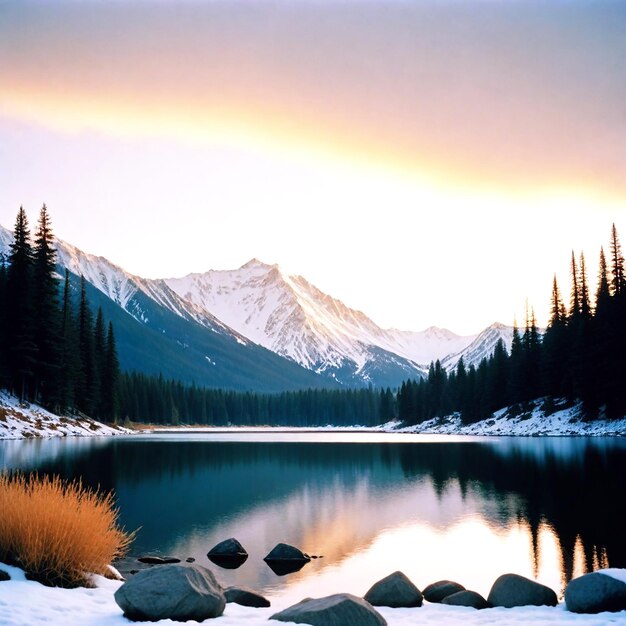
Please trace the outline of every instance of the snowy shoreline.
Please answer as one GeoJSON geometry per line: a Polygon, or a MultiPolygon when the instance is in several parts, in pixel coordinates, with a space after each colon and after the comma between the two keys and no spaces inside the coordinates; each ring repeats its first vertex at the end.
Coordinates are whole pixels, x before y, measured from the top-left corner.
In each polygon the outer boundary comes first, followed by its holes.
{"type": "Polygon", "coordinates": [[[22,403],[16,398],[4,392],[0,392],[0,440],[76,436],[109,436],[156,433],[160,434],[203,433],[225,434],[232,433],[281,433],[350,432],[470,436],[518,436],[525,437],[550,436],[626,436],[626,417],[616,420],[603,419],[587,422],[582,419],[580,406],[576,405],[558,410],[546,416],[543,410],[541,401],[532,402],[527,411],[513,417],[509,409],[501,409],[488,419],[472,424],[463,425],[459,414],[440,418],[435,418],[417,425],[405,426],[399,421],[393,421],[377,426],[338,426],[299,427],[277,426],[167,426],[147,425],[137,430],[103,424],[87,417],[58,416],[34,404],[22,403]]]}
{"type": "Polygon", "coordinates": [[[14,396],[0,390],[0,440],[78,436],[108,436],[130,434],[134,431],[122,427],[107,425],[87,417],[63,416],[56,415],[37,405],[25,402],[21,402],[14,396]]]}
{"type": "MultiPolygon", "coordinates": [[[[97,576],[93,577],[94,588],[67,589],[46,587],[36,582],[27,580],[22,570],[0,563],[0,568],[10,574],[12,580],[0,582],[0,623],[4,626],[37,626],[44,623],[54,626],[121,626],[133,623],[126,619],[114,600],[113,594],[122,583],[97,576]]],[[[562,602],[555,607],[543,606],[530,606],[511,608],[494,608],[479,610],[471,608],[428,603],[418,608],[398,608],[376,607],[390,626],[427,626],[438,624],[449,626],[517,625],[546,626],[557,624],[561,626],[601,626],[626,623],[626,611],[591,614],[577,614],[568,611],[562,602]]],[[[250,608],[228,603],[222,617],[214,618],[219,626],[259,626],[266,625],[273,614],[289,606],[292,602],[279,598],[271,598],[272,604],[270,608],[250,608]]],[[[174,626],[181,623],[166,619],[155,623],[174,626]]],[[[196,620],[185,624],[199,624],[196,620]]],[[[209,619],[202,624],[214,623],[209,619]]]]}

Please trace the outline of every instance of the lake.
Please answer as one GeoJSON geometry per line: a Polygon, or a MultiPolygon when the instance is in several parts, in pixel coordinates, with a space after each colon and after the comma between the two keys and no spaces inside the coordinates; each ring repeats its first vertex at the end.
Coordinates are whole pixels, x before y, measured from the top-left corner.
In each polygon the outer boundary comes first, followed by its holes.
{"type": "Polygon", "coordinates": [[[514,571],[553,587],[559,596],[569,578],[600,567],[626,567],[625,514],[626,438],[486,438],[367,433],[238,433],[156,434],[125,437],[0,441],[0,467],[81,477],[87,485],[115,491],[122,525],[129,531],[139,528],[132,555],[155,554],[194,558],[202,565],[210,566],[225,584],[242,584],[256,589],[281,602],[341,592],[363,595],[375,581],[398,569],[404,572],[421,588],[441,578],[453,579],[485,595],[498,575],[514,571]],[[289,576],[277,576],[261,559],[279,542],[291,543],[311,555],[323,555],[289,576]],[[225,570],[211,564],[205,555],[212,546],[229,537],[237,537],[251,556],[238,570],[225,570]]]}

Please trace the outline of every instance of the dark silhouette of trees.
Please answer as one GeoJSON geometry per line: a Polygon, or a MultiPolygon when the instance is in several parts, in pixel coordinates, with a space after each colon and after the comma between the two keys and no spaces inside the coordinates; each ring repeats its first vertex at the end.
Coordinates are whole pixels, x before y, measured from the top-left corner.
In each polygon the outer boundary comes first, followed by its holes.
{"type": "Polygon", "coordinates": [[[405,380],[398,393],[397,403],[400,419],[414,425],[430,418],[458,413],[466,424],[488,417],[496,410],[529,402],[544,397],[546,411],[555,406],[555,401],[565,399],[570,402],[581,401],[585,419],[594,419],[601,416],[620,417],[626,414],[626,281],[620,241],[613,224],[610,245],[610,270],[603,249],[600,254],[597,290],[594,303],[590,293],[585,257],[581,254],[578,263],[573,252],[571,258],[571,286],[569,311],[564,305],[555,275],[552,286],[550,317],[545,333],[539,333],[533,309],[527,306],[525,325],[522,335],[515,322],[510,355],[500,343],[491,357],[467,368],[461,359],[455,373],[438,372],[436,363],[431,364],[427,379],[419,382],[405,380]]]}
{"type": "Polygon", "coordinates": [[[21,206],[17,216],[13,242],[7,259],[0,259],[0,386],[9,390],[23,400],[36,402],[55,412],[81,412],[112,422],[116,415],[119,365],[112,327],[109,328],[109,336],[105,336],[105,320],[100,311],[95,326],[86,295],[85,282],[82,278],[79,310],[75,312],[69,275],[66,270],[62,287],[57,277],[56,252],[49,213],[45,205],[41,209],[33,245],[31,243],[27,217],[21,206]],[[99,385],[101,380],[107,380],[106,386],[99,385]]]}

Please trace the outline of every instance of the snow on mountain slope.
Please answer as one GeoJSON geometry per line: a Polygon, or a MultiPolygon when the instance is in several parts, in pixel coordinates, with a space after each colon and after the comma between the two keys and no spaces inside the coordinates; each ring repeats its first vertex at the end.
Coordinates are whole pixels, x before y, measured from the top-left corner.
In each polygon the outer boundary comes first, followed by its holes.
{"type": "Polygon", "coordinates": [[[400,353],[407,357],[421,364],[428,364],[444,357],[461,351],[468,347],[479,335],[460,336],[444,328],[432,326],[424,330],[417,332],[392,329],[385,331],[386,335],[400,353]]]}
{"type": "MultiPolygon", "coordinates": [[[[55,245],[57,252],[57,261],[60,266],[79,276],[84,276],[86,280],[138,320],[144,322],[148,321],[144,312],[135,297],[138,293],[142,293],[179,316],[197,322],[214,331],[234,334],[222,322],[207,312],[198,309],[190,303],[183,300],[161,280],[151,280],[132,275],[103,257],[89,254],[62,240],[55,238],[55,245]]],[[[0,253],[8,253],[13,237],[11,232],[0,225],[0,253]]],[[[245,338],[237,335],[237,341],[246,343],[245,338]]]]}
{"type": "Polygon", "coordinates": [[[513,334],[513,328],[499,323],[494,323],[479,334],[474,339],[466,348],[455,353],[448,355],[441,360],[442,366],[448,371],[453,370],[457,365],[462,356],[465,366],[473,365],[477,366],[483,358],[488,357],[492,354],[499,340],[502,339],[508,352],[510,352],[513,334]]]}
{"type": "Polygon", "coordinates": [[[210,271],[203,274],[191,274],[183,278],[164,280],[168,285],[181,296],[214,315],[225,323],[253,341],[310,369],[331,374],[346,368],[342,376],[358,376],[376,358],[372,348],[381,348],[398,356],[402,369],[417,375],[422,369],[398,352],[380,328],[365,315],[346,306],[340,301],[325,294],[300,276],[285,276],[276,265],[268,265],[254,259],[238,269],[230,271],[210,271]]]}
{"type": "Polygon", "coordinates": [[[338,300],[322,292],[301,276],[289,276],[283,273],[277,265],[268,265],[254,259],[238,269],[191,274],[182,278],[165,279],[166,283],[182,297],[209,312],[251,340],[318,372],[329,372],[352,366],[352,373],[367,380],[365,372],[385,354],[388,368],[402,367],[401,375],[420,376],[431,361],[465,349],[477,339],[477,335],[459,336],[447,330],[434,327],[418,332],[382,329],[363,313],[350,308],[338,300]],[[392,363],[388,355],[396,355],[396,362],[392,363]]]}

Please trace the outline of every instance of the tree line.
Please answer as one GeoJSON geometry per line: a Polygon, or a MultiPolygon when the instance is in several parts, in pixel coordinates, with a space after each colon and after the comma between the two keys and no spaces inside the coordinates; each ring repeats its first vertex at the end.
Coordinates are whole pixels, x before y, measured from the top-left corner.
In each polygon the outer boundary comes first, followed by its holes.
{"type": "Polygon", "coordinates": [[[438,361],[431,363],[426,378],[405,381],[397,392],[388,389],[307,390],[269,394],[212,389],[134,372],[120,372],[113,325],[105,321],[101,308],[94,317],[87,298],[85,278],[81,276],[79,290],[73,287],[67,269],[63,281],[56,272],[56,254],[49,214],[43,205],[32,243],[24,208],[19,209],[9,254],[0,260],[0,385],[21,399],[36,402],[57,413],[81,413],[109,422],[121,420],[167,424],[189,423],[219,425],[375,425],[398,418],[410,425],[458,412],[466,424],[487,418],[496,410],[544,397],[544,409],[552,411],[557,399],[581,400],[587,419],[626,415],[626,280],[623,255],[616,228],[612,227],[609,256],[601,248],[596,293],[591,296],[584,255],[572,256],[570,298],[566,307],[555,275],[552,288],[550,321],[544,332],[538,328],[533,310],[528,308],[522,331],[515,323],[511,351],[499,340],[492,355],[475,366],[460,361],[449,374],[438,361]]]}
{"type": "Polygon", "coordinates": [[[69,271],[65,271],[64,281],[60,280],[56,270],[56,251],[49,213],[44,203],[40,212],[37,226],[32,243],[27,215],[21,206],[16,219],[13,240],[7,258],[0,258],[0,388],[5,388],[24,401],[36,402],[56,413],[82,413],[114,423],[118,414],[118,392],[119,366],[113,326],[106,322],[100,308],[95,318],[87,300],[85,279],[81,276],[79,298],[73,297],[69,271]]]}
{"type": "Polygon", "coordinates": [[[431,363],[427,377],[419,381],[408,380],[402,384],[397,397],[398,417],[409,424],[416,424],[432,418],[459,413],[464,423],[472,423],[487,418],[496,410],[510,406],[520,409],[520,404],[545,396],[544,408],[548,413],[554,410],[556,399],[564,399],[570,403],[580,399],[586,419],[602,417],[614,418],[626,415],[626,282],[623,253],[616,229],[614,224],[611,231],[609,258],[600,249],[597,289],[591,296],[584,254],[578,257],[573,253],[570,261],[571,281],[569,304],[565,305],[555,275],[552,287],[550,320],[544,333],[539,331],[533,309],[527,310],[523,333],[515,323],[510,355],[500,339],[491,356],[482,360],[476,368],[472,363],[468,368],[460,358],[455,370],[447,374],[439,361],[431,363]]]}
{"type": "Polygon", "coordinates": [[[122,374],[119,383],[120,414],[126,421],[176,425],[183,423],[190,424],[224,426],[231,425],[262,425],[321,426],[331,424],[337,426],[347,426],[354,425],[373,426],[395,417],[395,395],[390,389],[378,390],[371,388],[340,390],[311,389],[275,394],[269,394],[212,389],[184,384],[178,381],[133,372],[122,374]]]}

